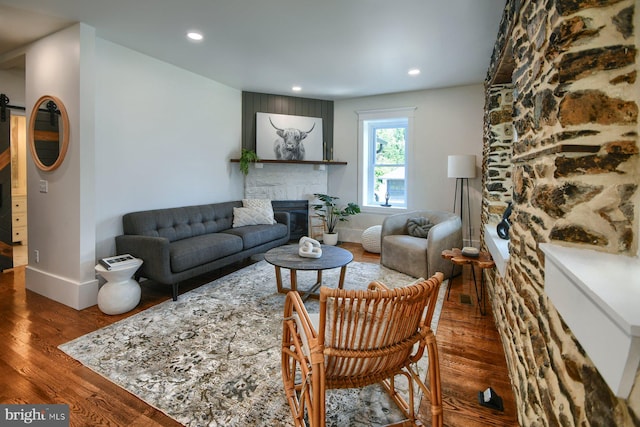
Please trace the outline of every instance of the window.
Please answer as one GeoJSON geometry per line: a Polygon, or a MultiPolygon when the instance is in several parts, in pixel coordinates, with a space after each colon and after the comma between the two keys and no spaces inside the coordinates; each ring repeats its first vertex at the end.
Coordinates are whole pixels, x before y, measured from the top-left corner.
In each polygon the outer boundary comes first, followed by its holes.
{"type": "Polygon", "coordinates": [[[360,201],[361,206],[392,208],[406,208],[408,204],[408,170],[407,166],[413,109],[392,110],[359,112],[361,140],[361,154],[360,201]]]}

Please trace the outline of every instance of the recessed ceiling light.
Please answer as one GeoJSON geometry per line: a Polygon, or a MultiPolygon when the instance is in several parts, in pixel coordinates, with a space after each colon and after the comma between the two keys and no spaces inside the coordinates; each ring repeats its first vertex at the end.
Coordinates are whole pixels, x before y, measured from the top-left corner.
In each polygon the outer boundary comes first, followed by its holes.
{"type": "Polygon", "coordinates": [[[420,74],[420,70],[416,68],[415,68],[408,70],[408,74],[412,76],[415,76],[420,74]]]}
{"type": "Polygon", "coordinates": [[[292,89],[292,91],[298,92],[302,90],[303,89],[299,86],[293,86],[292,89]]]}
{"type": "Polygon", "coordinates": [[[199,41],[203,40],[203,35],[200,33],[195,31],[191,31],[187,33],[187,37],[191,40],[195,41],[199,41]]]}

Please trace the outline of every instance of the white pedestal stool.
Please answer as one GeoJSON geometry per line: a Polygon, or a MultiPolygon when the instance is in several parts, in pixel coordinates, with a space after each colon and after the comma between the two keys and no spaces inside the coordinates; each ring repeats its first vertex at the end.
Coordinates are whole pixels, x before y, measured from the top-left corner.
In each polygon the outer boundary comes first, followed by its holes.
{"type": "Polygon", "coordinates": [[[141,294],[141,289],[139,283],[131,278],[143,263],[142,259],[136,259],[134,263],[130,263],[124,266],[115,266],[110,271],[101,265],[95,265],[95,271],[107,281],[100,289],[98,293],[98,306],[103,313],[111,315],[121,314],[131,310],[137,306],[140,300],[141,294]]]}

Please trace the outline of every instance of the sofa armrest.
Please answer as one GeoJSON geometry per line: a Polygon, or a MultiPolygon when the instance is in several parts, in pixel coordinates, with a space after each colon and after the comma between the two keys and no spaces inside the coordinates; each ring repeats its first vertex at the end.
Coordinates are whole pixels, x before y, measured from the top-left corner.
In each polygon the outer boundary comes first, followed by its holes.
{"type": "Polygon", "coordinates": [[[139,276],[145,277],[159,282],[165,284],[172,284],[172,274],[170,268],[170,259],[169,240],[162,237],[157,237],[134,235],[121,235],[115,237],[117,254],[123,254],[128,253],[144,261],[138,273],[139,276]]]}
{"type": "Polygon", "coordinates": [[[287,228],[290,228],[290,216],[289,212],[284,212],[280,211],[278,212],[274,212],[274,219],[275,219],[277,223],[283,224],[287,226],[287,228]]]}

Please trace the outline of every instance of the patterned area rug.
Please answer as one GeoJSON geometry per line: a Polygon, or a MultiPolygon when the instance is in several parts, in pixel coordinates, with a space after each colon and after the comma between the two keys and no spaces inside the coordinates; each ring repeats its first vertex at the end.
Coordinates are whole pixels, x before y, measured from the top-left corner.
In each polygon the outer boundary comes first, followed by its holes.
{"type": "MultiPolygon", "coordinates": [[[[276,293],[274,268],[263,260],[180,296],[177,302],[167,301],[128,318],[61,345],[60,349],[83,364],[186,426],[291,426],[292,420],[283,390],[280,369],[281,323],[285,295],[276,293]]],[[[372,426],[390,423],[400,418],[399,412],[381,386],[375,385],[364,389],[331,391],[327,395],[327,426],[372,426]]],[[[344,287],[348,289],[363,288],[372,280],[379,280],[391,287],[406,285],[415,279],[373,263],[352,262],[348,268],[344,287]]],[[[315,272],[299,271],[298,282],[301,289],[315,282],[315,272]]],[[[328,284],[337,283],[340,268],[323,272],[323,283],[328,284]]],[[[446,288],[446,281],[440,289],[438,306],[432,326],[435,332],[446,288]]],[[[310,300],[305,304],[310,312],[318,311],[318,301],[310,300]]],[[[420,364],[423,371],[428,362],[424,356],[420,364]]],[[[283,270],[283,281],[289,281],[287,270],[283,270]]]]}

